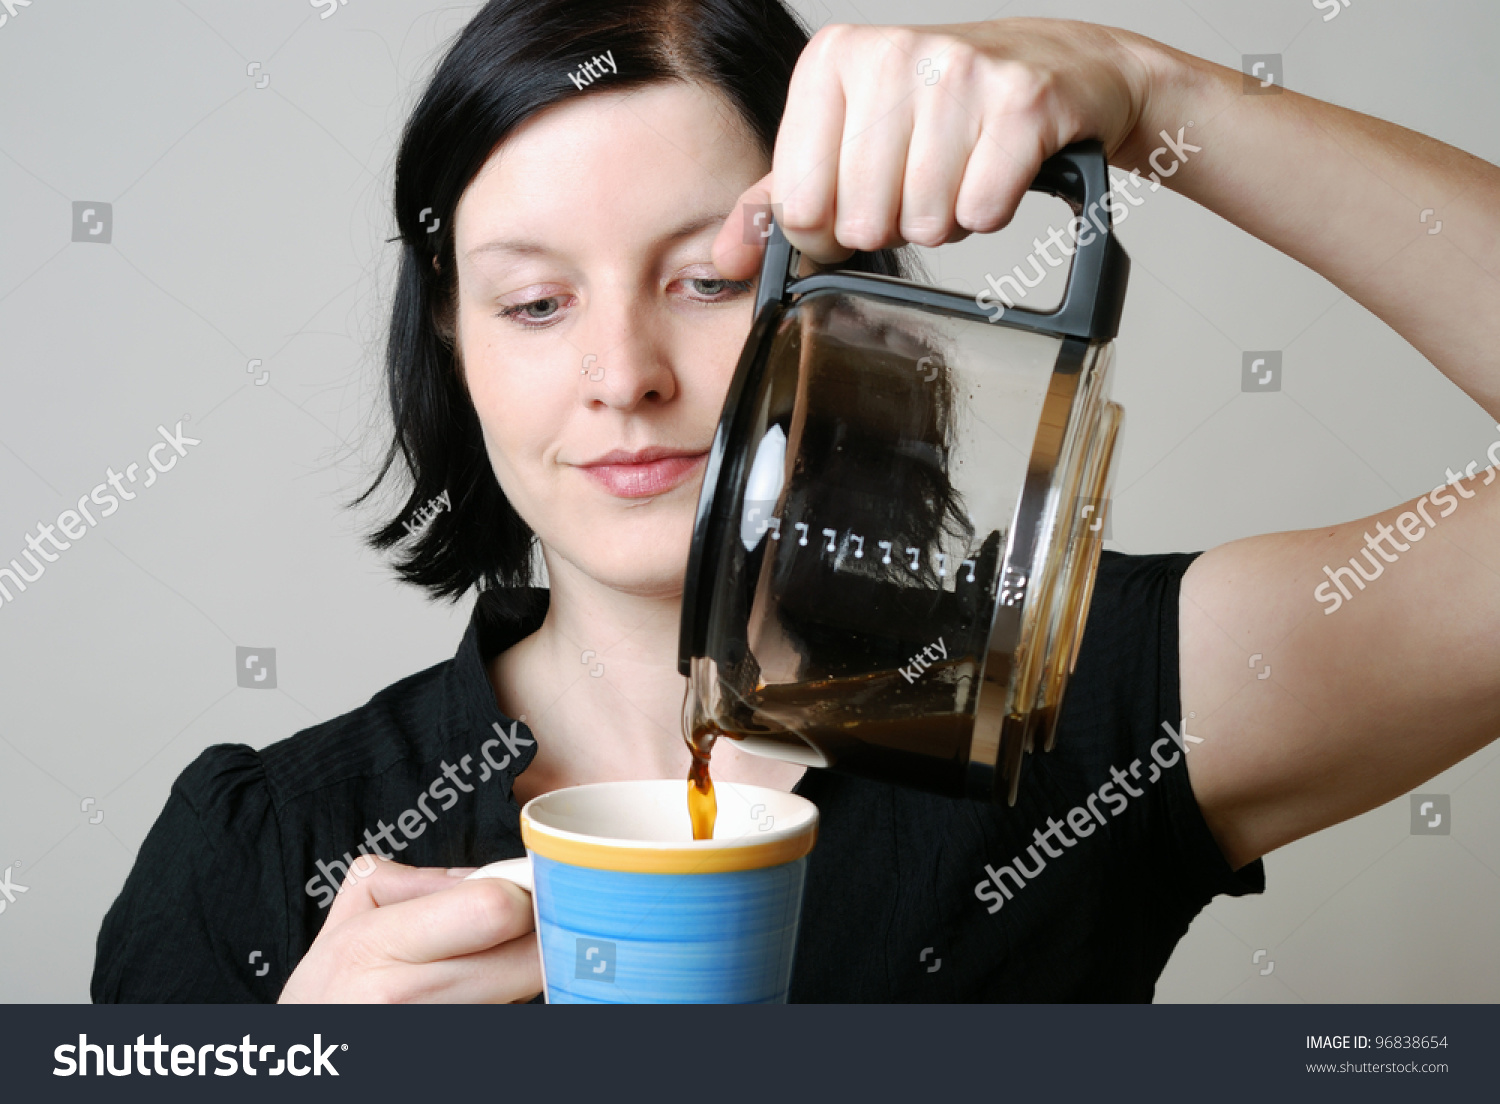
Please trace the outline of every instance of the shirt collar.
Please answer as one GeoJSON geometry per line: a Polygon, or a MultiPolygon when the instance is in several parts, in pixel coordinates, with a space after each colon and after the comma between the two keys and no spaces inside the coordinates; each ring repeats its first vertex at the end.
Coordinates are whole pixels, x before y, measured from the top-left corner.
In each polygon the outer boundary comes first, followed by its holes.
{"type": "Polygon", "coordinates": [[[551,594],[546,588],[527,587],[505,592],[508,597],[503,600],[495,592],[481,591],[458,649],[443,678],[446,704],[441,734],[445,745],[466,747],[486,764],[480,770],[494,769],[509,801],[514,780],[530,764],[537,751],[535,736],[525,723],[506,715],[500,707],[488,674],[488,664],[494,657],[537,630],[544,619],[551,594]]]}

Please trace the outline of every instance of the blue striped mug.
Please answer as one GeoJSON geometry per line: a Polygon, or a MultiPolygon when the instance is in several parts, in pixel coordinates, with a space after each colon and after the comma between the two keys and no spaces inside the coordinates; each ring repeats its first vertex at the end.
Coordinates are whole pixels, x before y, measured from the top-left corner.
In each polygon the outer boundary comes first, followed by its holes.
{"type": "Polygon", "coordinates": [[[798,795],[752,785],[716,784],[718,815],[713,839],[693,840],[687,812],[687,781],[662,779],[598,783],[557,790],[531,799],[521,811],[521,829],[528,856],[490,864],[469,877],[503,877],[531,891],[548,1003],[784,1003],[790,983],[808,856],[817,838],[817,807],[798,795]]]}

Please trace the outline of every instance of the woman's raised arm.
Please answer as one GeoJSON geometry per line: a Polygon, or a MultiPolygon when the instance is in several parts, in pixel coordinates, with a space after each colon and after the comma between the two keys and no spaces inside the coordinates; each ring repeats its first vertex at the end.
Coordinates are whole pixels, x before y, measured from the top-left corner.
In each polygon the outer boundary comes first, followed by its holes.
{"type": "MultiPolygon", "coordinates": [[[[1227,858],[1233,866],[1400,796],[1500,736],[1500,579],[1500,498],[1493,447],[1432,492],[1372,516],[1319,529],[1246,538],[1208,550],[1183,579],[1179,631],[1182,710],[1196,714],[1188,764],[1196,796],[1227,858]]],[[[1150,75],[1141,118],[1117,153],[1117,163],[1149,174],[1151,152],[1186,128],[1196,149],[1164,183],[1310,267],[1391,326],[1495,418],[1500,418],[1500,168],[1406,128],[1295,93],[1247,94],[1245,75],[1129,35],[1125,40],[1150,75]]]]}
{"type": "Polygon", "coordinates": [[[1141,118],[1111,160],[1122,167],[1150,175],[1152,152],[1181,134],[1198,147],[1162,182],[1317,272],[1391,326],[1494,417],[1500,420],[1500,167],[1403,127],[1285,89],[1280,94],[1246,94],[1246,75],[1122,31],[1121,38],[1149,75],[1141,118]]]}
{"type": "MultiPolygon", "coordinates": [[[[771,173],[743,194],[742,203],[778,203],[788,241],[818,262],[910,241],[931,246],[1004,226],[1045,158],[1076,139],[1099,138],[1115,163],[1173,188],[1320,273],[1399,332],[1492,415],[1500,418],[1500,169],[1429,137],[1291,92],[1248,95],[1245,76],[1125,31],[1056,20],[1010,19],[929,28],[829,25],[814,36],[795,68],[771,173]]],[[[1500,501],[1489,457],[1475,457],[1461,481],[1375,516],[1314,531],[1262,535],[1216,547],[1195,560],[1182,581],[1179,640],[1182,713],[1196,715],[1187,767],[1204,816],[1232,866],[1398,796],[1500,735],[1500,501]],[[1249,664],[1258,652],[1272,673],[1249,664]]],[[[716,241],[715,263],[730,280],[755,274],[760,251],[736,210],[716,241]]]]}

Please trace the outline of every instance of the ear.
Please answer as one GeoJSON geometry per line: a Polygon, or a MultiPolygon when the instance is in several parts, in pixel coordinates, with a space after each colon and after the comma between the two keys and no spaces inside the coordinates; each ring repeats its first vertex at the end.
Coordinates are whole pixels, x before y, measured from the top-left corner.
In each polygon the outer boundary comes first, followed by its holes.
{"type": "Polygon", "coordinates": [[[456,353],[456,331],[454,315],[455,307],[451,300],[443,296],[439,301],[433,303],[430,310],[431,324],[444,345],[456,353]]]}

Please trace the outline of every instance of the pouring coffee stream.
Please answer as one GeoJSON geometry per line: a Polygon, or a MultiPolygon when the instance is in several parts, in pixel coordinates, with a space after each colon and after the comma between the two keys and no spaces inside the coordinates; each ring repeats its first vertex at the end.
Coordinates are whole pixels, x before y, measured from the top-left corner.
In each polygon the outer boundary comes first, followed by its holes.
{"type": "Polygon", "coordinates": [[[1045,163],[1032,188],[1060,196],[1073,207],[1077,245],[1062,304],[1042,313],[889,277],[843,270],[794,278],[798,257],[774,222],[762,266],[754,322],[731,385],[705,472],[684,588],[679,670],[688,680],[682,731],[693,756],[687,796],[696,838],[711,838],[717,802],[708,766],[715,740],[727,735],[747,752],[957,796],[1014,801],[1023,754],[1051,746],[1067,677],[1073,667],[1097,565],[1122,412],[1108,397],[1108,378],[1129,263],[1110,229],[1108,168],[1099,142],[1070,146],[1045,163]]]}
{"type": "Polygon", "coordinates": [[[722,732],[710,722],[686,736],[693,757],[688,780],[688,809],[694,840],[712,839],[717,817],[717,801],[710,772],[710,760],[714,742],[722,732]]]}

